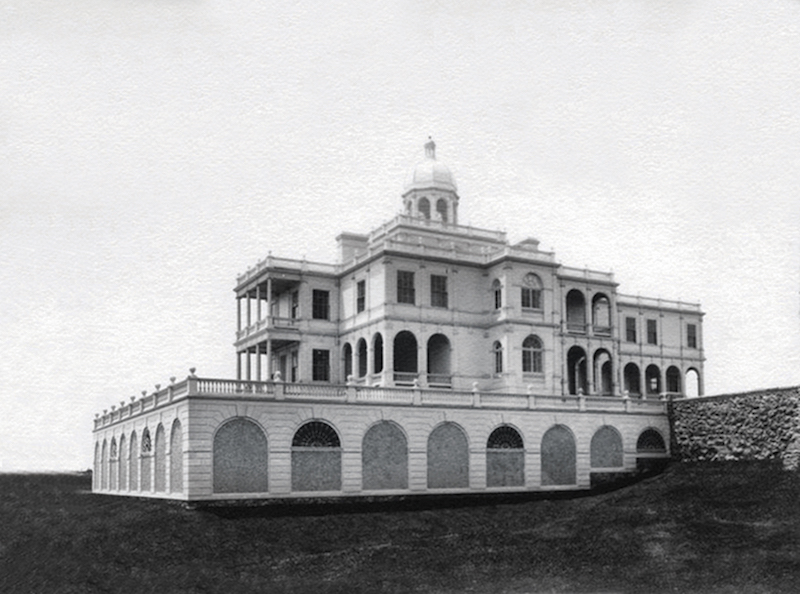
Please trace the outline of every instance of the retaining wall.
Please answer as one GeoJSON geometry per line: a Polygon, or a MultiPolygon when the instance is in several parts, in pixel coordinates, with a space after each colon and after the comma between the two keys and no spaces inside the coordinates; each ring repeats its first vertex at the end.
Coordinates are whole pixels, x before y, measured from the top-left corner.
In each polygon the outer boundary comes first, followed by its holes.
{"type": "Polygon", "coordinates": [[[673,458],[680,461],[704,461],[780,459],[786,469],[797,469],[800,462],[800,387],[791,387],[674,401],[669,404],[669,414],[671,429],[671,450],[673,458]]]}

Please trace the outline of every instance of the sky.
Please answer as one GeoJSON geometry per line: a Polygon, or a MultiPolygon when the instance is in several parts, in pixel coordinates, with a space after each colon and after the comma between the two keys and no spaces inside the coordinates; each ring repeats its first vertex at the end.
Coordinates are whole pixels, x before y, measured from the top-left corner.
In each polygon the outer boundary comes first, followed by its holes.
{"type": "Polygon", "coordinates": [[[94,414],[196,367],[202,377],[235,377],[235,277],[269,254],[333,263],[336,235],[344,230],[364,233],[400,212],[402,184],[430,135],[458,182],[460,223],[506,231],[513,242],[533,235],[565,265],[613,271],[622,293],[701,303],[704,312],[705,386],[709,395],[800,383],[800,1],[548,0],[482,2],[467,0],[326,3],[241,0],[0,0],[0,471],[89,469],[94,414]]]}

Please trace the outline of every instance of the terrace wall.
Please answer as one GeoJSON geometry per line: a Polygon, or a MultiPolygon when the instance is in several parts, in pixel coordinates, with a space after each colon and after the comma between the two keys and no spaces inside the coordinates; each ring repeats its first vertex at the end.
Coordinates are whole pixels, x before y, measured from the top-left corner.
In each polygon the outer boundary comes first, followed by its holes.
{"type": "Polygon", "coordinates": [[[674,401],[669,406],[672,441],[671,450],[674,459],[681,461],[755,460],[780,459],[786,469],[797,469],[800,462],[800,387],[791,387],[674,401]]]}

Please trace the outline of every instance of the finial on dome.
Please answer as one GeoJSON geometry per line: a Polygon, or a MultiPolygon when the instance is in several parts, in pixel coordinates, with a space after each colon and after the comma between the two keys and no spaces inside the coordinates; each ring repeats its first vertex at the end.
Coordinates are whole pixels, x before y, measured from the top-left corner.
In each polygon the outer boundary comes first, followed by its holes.
{"type": "Polygon", "coordinates": [[[425,153],[427,158],[435,160],[436,159],[435,154],[435,149],[436,145],[430,136],[428,142],[424,145],[425,149],[425,153]]]}

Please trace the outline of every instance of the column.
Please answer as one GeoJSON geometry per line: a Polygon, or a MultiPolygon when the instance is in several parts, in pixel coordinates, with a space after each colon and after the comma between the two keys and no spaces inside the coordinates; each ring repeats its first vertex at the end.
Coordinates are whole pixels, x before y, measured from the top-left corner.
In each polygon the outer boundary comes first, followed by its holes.
{"type": "Polygon", "coordinates": [[[261,305],[261,285],[259,284],[256,288],[256,322],[260,322],[262,318],[261,305]]]}
{"type": "Polygon", "coordinates": [[[417,370],[420,386],[424,387],[428,387],[427,368],[427,341],[421,338],[418,343],[417,366],[417,370]]]}
{"type": "Polygon", "coordinates": [[[246,380],[249,381],[251,380],[251,365],[250,350],[248,347],[245,351],[246,361],[246,380]]]}
{"type": "Polygon", "coordinates": [[[236,357],[237,363],[237,380],[241,381],[242,379],[242,373],[241,356],[241,352],[237,351],[236,357]]]}
{"type": "MultiPolygon", "coordinates": [[[[272,349],[271,340],[267,337],[266,344],[266,364],[267,380],[271,381],[273,376],[272,367],[272,349]]],[[[283,381],[286,381],[286,378],[282,378],[283,381]]]]}
{"type": "Polygon", "coordinates": [[[386,337],[384,337],[383,350],[383,358],[384,364],[383,368],[384,386],[394,386],[393,354],[393,349],[394,341],[393,337],[390,338],[388,331],[386,337]]]}
{"type": "Polygon", "coordinates": [[[252,324],[251,313],[251,299],[248,291],[246,295],[246,300],[247,310],[246,308],[247,316],[246,315],[247,322],[247,326],[249,329],[252,324]]]}
{"type": "Polygon", "coordinates": [[[236,300],[237,314],[237,332],[240,332],[242,330],[242,326],[241,303],[241,298],[237,296],[236,300]]]}
{"type": "Polygon", "coordinates": [[[255,347],[256,351],[256,381],[262,381],[261,374],[261,351],[260,344],[262,343],[257,343],[255,347]]]}
{"type": "Polygon", "coordinates": [[[266,305],[268,320],[268,327],[272,327],[272,322],[271,318],[272,314],[272,277],[267,277],[266,298],[267,302],[266,305]]]}

